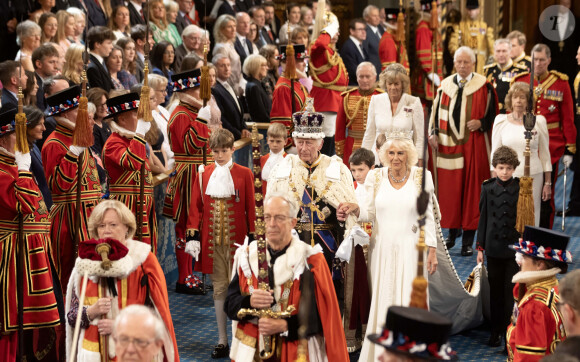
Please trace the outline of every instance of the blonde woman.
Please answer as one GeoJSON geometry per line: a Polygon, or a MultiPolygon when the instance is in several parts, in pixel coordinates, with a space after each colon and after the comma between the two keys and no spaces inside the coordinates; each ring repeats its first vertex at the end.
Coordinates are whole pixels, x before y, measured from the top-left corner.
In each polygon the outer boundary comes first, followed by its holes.
{"type": "Polygon", "coordinates": [[[85,29],[86,22],[85,13],[81,9],[74,7],[69,7],[66,11],[74,16],[75,20],[75,27],[74,42],[80,44],[84,44],[82,37],[83,33],[85,29]]]}
{"type": "Polygon", "coordinates": [[[84,46],[80,44],[71,44],[65,54],[65,62],[63,66],[62,73],[66,78],[72,81],[77,84],[81,84],[81,76],[84,66],[83,58],[84,46]]]}
{"type": "Polygon", "coordinates": [[[166,10],[162,0],[153,0],[149,2],[149,16],[151,23],[150,25],[152,30],[155,42],[159,42],[165,40],[172,44],[174,48],[178,47],[183,42],[174,24],[168,24],[166,17],[166,10]]]}
{"type": "Polygon", "coordinates": [[[236,37],[236,20],[233,16],[226,14],[222,14],[216,21],[214,28],[214,38],[216,42],[213,51],[213,55],[214,57],[219,54],[224,54],[230,59],[231,75],[228,82],[232,87],[238,96],[242,95],[245,88],[246,82],[242,76],[242,66],[240,57],[234,48],[234,44],[236,37]]]}
{"type": "MultiPolygon", "coordinates": [[[[413,130],[413,142],[417,150],[419,157],[419,161],[418,165],[422,166],[423,143],[424,137],[424,115],[422,106],[419,98],[408,94],[410,80],[405,69],[402,65],[396,63],[388,66],[380,75],[379,86],[387,92],[381,94],[372,96],[369,106],[367,120],[367,124],[361,147],[371,150],[375,150],[376,139],[379,135],[395,128],[405,130],[413,130]]],[[[377,156],[377,164],[379,159],[377,156]]]]}
{"type": "Polygon", "coordinates": [[[74,15],[71,14],[64,10],[59,10],[56,15],[58,24],[57,31],[55,38],[55,43],[59,44],[63,49],[65,53],[74,41],[76,23],[74,15]]]}

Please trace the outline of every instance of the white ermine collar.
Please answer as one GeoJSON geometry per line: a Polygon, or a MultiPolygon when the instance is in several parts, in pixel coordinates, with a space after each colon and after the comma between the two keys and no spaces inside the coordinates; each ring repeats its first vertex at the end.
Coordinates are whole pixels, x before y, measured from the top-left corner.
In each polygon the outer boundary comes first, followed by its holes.
{"type": "Polygon", "coordinates": [[[555,267],[548,270],[532,271],[521,271],[515,274],[512,279],[512,283],[519,283],[528,284],[536,282],[540,280],[556,276],[557,274],[561,272],[560,268],[555,267]]]}
{"type": "Polygon", "coordinates": [[[59,124],[70,130],[74,130],[76,126],[77,125],[68,119],[61,116],[54,116],[54,118],[57,122],[59,124]]]}

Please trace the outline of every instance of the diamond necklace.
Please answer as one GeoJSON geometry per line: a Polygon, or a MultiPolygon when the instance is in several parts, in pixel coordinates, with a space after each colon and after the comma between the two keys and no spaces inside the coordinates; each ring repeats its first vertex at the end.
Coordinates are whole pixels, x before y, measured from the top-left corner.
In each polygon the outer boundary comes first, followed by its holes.
{"type": "Polygon", "coordinates": [[[407,170],[403,178],[399,180],[394,177],[391,170],[390,172],[389,170],[389,175],[392,181],[396,183],[400,183],[404,182],[407,178],[407,170]]]}

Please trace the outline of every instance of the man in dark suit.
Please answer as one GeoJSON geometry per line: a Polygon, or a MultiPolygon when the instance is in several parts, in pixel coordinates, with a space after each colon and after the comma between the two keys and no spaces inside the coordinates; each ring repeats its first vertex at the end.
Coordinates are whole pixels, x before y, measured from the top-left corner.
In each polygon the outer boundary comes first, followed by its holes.
{"type": "Polygon", "coordinates": [[[115,35],[109,28],[98,26],[89,29],[87,36],[88,42],[88,46],[90,50],[90,63],[87,70],[87,76],[90,87],[99,87],[109,92],[114,87],[109,73],[104,62],[104,58],[108,57],[113,48],[113,40],[115,40],[115,35]]]}
{"type": "Polygon", "coordinates": [[[213,88],[212,92],[221,111],[221,116],[222,126],[232,132],[236,140],[245,137],[249,137],[250,133],[243,120],[243,108],[240,100],[235,94],[235,92],[228,82],[231,75],[231,67],[229,58],[223,54],[218,54],[212,58],[212,62],[216,67],[216,83],[213,88]]]}
{"type": "Polygon", "coordinates": [[[174,68],[176,72],[181,72],[187,69],[181,70],[182,60],[189,54],[200,49],[201,45],[202,29],[195,25],[189,25],[185,27],[182,33],[182,44],[175,49],[174,68]]]}
{"type": "Polygon", "coordinates": [[[224,14],[228,14],[234,16],[240,11],[247,12],[248,8],[247,3],[246,1],[238,0],[224,0],[218,10],[218,17],[224,14]]]}
{"type": "MultiPolygon", "coordinates": [[[[244,110],[242,106],[242,102],[236,95],[235,91],[228,82],[231,75],[231,64],[228,56],[223,54],[218,54],[212,58],[212,62],[216,68],[216,83],[212,89],[212,93],[221,112],[221,116],[222,126],[232,132],[236,140],[243,138],[249,137],[252,135],[247,128],[243,118],[243,114],[244,110]]],[[[249,150],[241,149],[234,154],[234,162],[245,166],[249,166],[249,150]]]]}
{"type": "Polygon", "coordinates": [[[261,4],[265,12],[265,23],[264,27],[266,30],[266,32],[270,32],[273,39],[273,43],[277,43],[278,39],[278,33],[281,27],[281,23],[280,19],[276,16],[275,11],[275,6],[273,1],[266,1],[261,4]]]}
{"type": "Polygon", "coordinates": [[[108,26],[108,17],[103,8],[97,0],[84,0],[85,6],[86,4],[87,11],[89,15],[87,20],[89,29],[96,26],[108,26]]]}
{"type": "Polygon", "coordinates": [[[58,71],[59,53],[51,43],[45,43],[34,50],[32,54],[31,59],[35,71],[35,75],[39,91],[37,91],[36,104],[38,108],[42,110],[46,108],[46,104],[43,91],[42,93],[43,81],[47,78],[56,75],[58,71]]]}
{"type": "Polygon", "coordinates": [[[127,6],[129,10],[130,14],[130,21],[133,26],[140,24],[146,24],[145,17],[146,13],[144,12],[147,11],[143,7],[145,0],[132,0],[127,2],[127,6]]]}
{"type": "Polygon", "coordinates": [[[179,33],[182,34],[183,30],[189,25],[197,25],[197,20],[190,17],[190,13],[194,5],[193,0],[177,0],[179,8],[178,14],[176,19],[175,24],[179,33]]]}
{"type": "MultiPolygon", "coordinates": [[[[45,99],[52,95],[53,95],[74,85],[72,82],[62,75],[55,75],[57,76],[50,77],[44,80],[42,89],[39,88],[38,93],[42,93],[45,99]]],[[[42,139],[36,141],[36,146],[37,144],[39,150],[42,150],[43,145],[46,140],[55,129],[56,127],[56,121],[53,116],[48,116],[48,105],[44,108],[45,116],[45,120],[44,124],[45,128],[42,139]]]]}
{"type": "Polygon", "coordinates": [[[17,97],[19,85],[24,89],[28,78],[24,70],[21,68],[20,63],[12,60],[8,60],[0,63],[0,80],[2,83],[3,87],[1,95],[1,104],[3,108],[10,105],[16,107],[18,106],[18,101],[17,97]],[[20,73],[20,84],[19,81],[19,71],[20,73]]]}
{"type": "MultiPolygon", "coordinates": [[[[138,24],[131,28],[131,37],[135,43],[136,61],[138,73],[136,77],[138,82],[142,82],[144,65],[144,49],[146,42],[147,35],[147,30],[146,26],[142,24],[138,24]]],[[[151,30],[149,30],[148,40],[149,42],[150,51],[155,43],[153,38],[153,34],[151,30]]],[[[149,69],[153,69],[152,68],[151,64],[149,60],[149,69]]]]}
{"type": "Polygon", "coordinates": [[[275,44],[273,36],[271,38],[270,36],[265,28],[265,12],[262,6],[255,6],[250,9],[248,13],[253,21],[258,27],[258,32],[257,37],[255,41],[256,46],[260,49],[267,44],[275,44]]]}
{"type": "Polygon", "coordinates": [[[340,55],[347,70],[349,77],[349,85],[357,85],[356,69],[358,65],[364,61],[369,61],[366,49],[364,49],[363,43],[366,38],[366,25],[363,19],[358,18],[350,21],[349,26],[350,36],[344,43],[340,51],[340,55]]]}
{"type": "Polygon", "coordinates": [[[363,43],[363,47],[368,51],[368,60],[376,67],[377,77],[381,72],[381,63],[379,55],[379,45],[384,29],[380,24],[381,21],[378,8],[373,5],[368,5],[363,11],[363,17],[366,22],[366,39],[363,43]]]}
{"type": "Polygon", "coordinates": [[[250,29],[250,17],[247,13],[243,12],[238,12],[236,15],[236,38],[234,43],[234,47],[236,51],[240,57],[241,64],[243,65],[245,60],[249,55],[253,54],[253,47],[252,42],[247,39],[248,34],[250,29]]]}

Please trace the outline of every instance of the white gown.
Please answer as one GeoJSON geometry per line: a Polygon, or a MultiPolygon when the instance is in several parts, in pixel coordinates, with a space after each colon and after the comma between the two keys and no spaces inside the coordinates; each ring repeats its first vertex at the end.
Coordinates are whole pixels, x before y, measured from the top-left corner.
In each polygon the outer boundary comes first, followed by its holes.
{"type": "MultiPolygon", "coordinates": [[[[418,253],[416,247],[419,235],[418,225],[417,221],[418,217],[416,206],[418,191],[417,183],[421,179],[415,180],[415,174],[421,169],[412,166],[409,178],[403,187],[397,191],[388,180],[388,168],[375,169],[369,173],[364,184],[368,196],[365,204],[361,207],[359,221],[375,221],[369,249],[369,278],[371,286],[371,303],[369,317],[366,331],[367,335],[381,332],[386,319],[387,310],[391,305],[402,306],[409,306],[413,280],[417,274],[417,259],[418,253]],[[378,180],[379,184],[375,194],[375,186],[378,180]]],[[[425,228],[425,243],[433,248],[437,245],[432,202],[430,200],[427,210],[427,218],[425,228]]],[[[365,337],[359,361],[376,361],[382,352],[383,348],[374,344],[365,337]]],[[[432,195],[434,189],[431,174],[426,172],[426,190],[432,195]]],[[[425,263],[426,265],[427,252],[425,252],[425,263]]],[[[426,269],[423,273],[427,278],[426,269]]]]}

